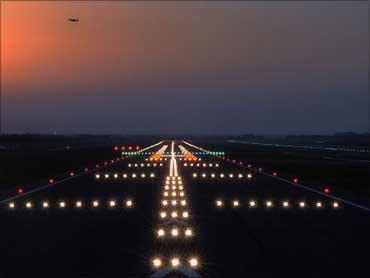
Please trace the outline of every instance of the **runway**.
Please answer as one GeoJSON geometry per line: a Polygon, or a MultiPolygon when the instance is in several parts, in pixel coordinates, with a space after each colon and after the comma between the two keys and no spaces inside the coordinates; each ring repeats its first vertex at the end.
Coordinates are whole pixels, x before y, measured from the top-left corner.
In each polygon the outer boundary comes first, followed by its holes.
{"type": "Polygon", "coordinates": [[[264,174],[247,167],[247,158],[243,164],[233,162],[231,157],[209,154],[207,147],[181,141],[164,140],[142,150],[153,152],[149,155],[129,155],[111,164],[69,177],[65,181],[41,187],[37,190],[3,198],[1,202],[0,215],[2,222],[1,234],[0,277],[273,277],[369,277],[369,211],[347,202],[345,198],[338,198],[299,186],[299,182],[295,183],[264,174]]]}

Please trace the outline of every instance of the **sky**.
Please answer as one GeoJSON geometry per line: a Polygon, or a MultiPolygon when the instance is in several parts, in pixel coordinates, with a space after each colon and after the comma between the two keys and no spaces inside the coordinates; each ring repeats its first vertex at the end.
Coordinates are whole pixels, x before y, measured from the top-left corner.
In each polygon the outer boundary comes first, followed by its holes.
{"type": "Polygon", "coordinates": [[[369,2],[278,1],[274,2],[214,2],[168,1],[164,2],[86,1],[39,1],[25,2],[1,1],[1,56],[2,128],[5,133],[110,134],[226,134],[323,134],[346,131],[365,132],[369,130],[369,2]],[[73,23],[68,21],[68,17],[79,17],[81,22],[73,23]]]}

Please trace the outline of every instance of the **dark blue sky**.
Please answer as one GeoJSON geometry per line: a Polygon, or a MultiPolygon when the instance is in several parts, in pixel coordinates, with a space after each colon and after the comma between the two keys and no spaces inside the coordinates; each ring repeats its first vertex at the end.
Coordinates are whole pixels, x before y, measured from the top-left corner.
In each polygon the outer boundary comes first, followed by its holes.
{"type": "Polygon", "coordinates": [[[290,133],[331,133],[341,131],[367,132],[369,124],[369,4],[365,2],[260,2],[128,2],[14,2],[9,1],[2,4],[2,61],[3,125],[6,132],[79,133],[127,133],[131,134],[186,133],[202,134],[247,133],[283,134],[290,133]],[[80,24],[70,24],[65,19],[72,15],[81,17],[80,24]]]}

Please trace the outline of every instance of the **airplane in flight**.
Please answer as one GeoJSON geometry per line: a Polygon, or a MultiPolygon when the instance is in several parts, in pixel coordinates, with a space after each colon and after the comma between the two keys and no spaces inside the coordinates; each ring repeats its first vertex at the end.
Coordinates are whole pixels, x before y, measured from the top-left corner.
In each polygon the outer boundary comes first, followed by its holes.
{"type": "Polygon", "coordinates": [[[79,22],[79,18],[68,18],[68,21],[73,22],[79,22]]]}

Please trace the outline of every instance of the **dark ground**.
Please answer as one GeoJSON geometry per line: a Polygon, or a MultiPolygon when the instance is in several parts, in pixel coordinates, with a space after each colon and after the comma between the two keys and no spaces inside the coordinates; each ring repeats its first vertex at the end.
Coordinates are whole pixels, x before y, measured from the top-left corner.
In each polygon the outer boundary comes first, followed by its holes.
{"type": "MultiPolygon", "coordinates": [[[[140,170],[127,169],[127,160],[98,172],[155,172],[157,176],[153,179],[96,181],[92,174],[75,178],[67,182],[53,186],[45,190],[15,200],[17,208],[11,212],[5,204],[1,204],[0,213],[1,223],[0,236],[2,240],[0,258],[0,277],[148,277],[151,272],[150,260],[154,255],[171,256],[175,253],[182,256],[198,255],[202,263],[199,273],[206,277],[369,277],[369,213],[342,203],[339,209],[330,208],[333,200],[305,191],[290,184],[257,174],[252,181],[195,179],[191,177],[193,172],[203,173],[220,172],[247,173],[246,169],[221,161],[219,170],[185,168],[179,160],[180,172],[184,181],[196,236],[192,241],[174,245],[161,244],[153,234],[158,225],[158,213],[164,176],[169,167],[140,170]],[[112,198],[119,200],[133,198],[136,207],[130,209],[124,208],[67,208],[63,210],[56,208],[44,210],[38,207],[30,210],[19,207],[29,200],[38,205],[45,199],[54,204],[62,199],[70,204],[79,199],[89,202],[96,198],[102,202],[112,198]],[[236,197],[243,203],[239,209],[232,209],[229,204],[223,209],[214,208],[215,198],[222,198],[228,203],[236,197]],[[285,210],[277,206],[281,200],[289,200],[295,206],[285,210]],[[253,210],[246,206],[249,199],[256,199],[259,206],[253,210]],[[262,201],[273,200],[275,207],[268,209],[261,207],[262,201]],[[311,206],[319,199],[326,205],[321,210],[311,206]],[[303,199],[310,206],[302,209],[295,204],[303,199]]],[[[233,146],[230,157],[238,155],[246,162],[268,162],[250,150],[233,146]]],[[[217,150],[221,145],[205,145],[201,146],[217,150]]],[[[322,167],[313,167],[309,173],[322,167]]],[[[231,150],[227,144],[223,149],[231,150]]],[[[205,159],[214,162],[212,158],[205,159]]]]}

